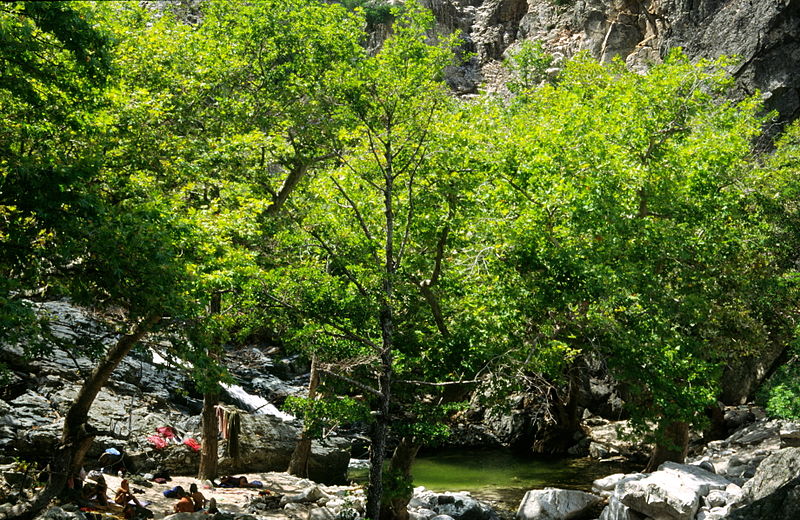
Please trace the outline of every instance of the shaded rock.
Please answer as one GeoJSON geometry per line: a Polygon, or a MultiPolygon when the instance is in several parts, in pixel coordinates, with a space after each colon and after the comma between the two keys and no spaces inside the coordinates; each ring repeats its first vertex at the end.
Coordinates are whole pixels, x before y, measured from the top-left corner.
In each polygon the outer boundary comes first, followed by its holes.
{"type": "Polygon", "coordinates": [[[594,425],[589,427],[587,433],[590,440],[589,453],[593,458],[601,459],[620,455],[633,460],[646,460],[650,450],[649,446],[627,440],[625,435],[630,429],[627,421],[614,422],[593,420],[594,425]]]}
{"type": "Polygon", "coordinates": [[[793,422],[786,422],[781,425],[779,430],[782,446],[787,447],[800,447],[800,424],[793,422]]]}
{"type": "Polygon", "coordinates": [[[80,511],[67,511],[60,507],[54,507],[47,510],[36,518],[40,520],[85,520],[86,516],[80,511]]]}
{"type": "Polygon", "coordinates": [[[428,509],[422,508],[417,509],[409,510],[409,514],[410,520],[429,520],[436,516],[436,512],[428,509]]]}
{"type": "Polygon", "coordinates": [[[800,476],[784,484],[773,492],[740,509],[734,511],[724,518],[728,520],[795,520],[800,518],[800,476]]]}
{"type": "Polygon", "coordinates": [[[247,511],[257,514],[261,512],[280,509],[283,495],[277,494],[271,494],[267,495],[253,497],[247,505],[246,507],[247,511]]]}
{"type": "Polygon", "coordinates": [[[164,517],[164,520],[200,520],[207,519],[208,515],[204,512],[197,512],[189,513],[185,512],[175,513],[164,517]]]}
{"type": "Polygon", "coordinates": [[[744,495],[748,501],[754,501],[764,498],[773,493],[779,488],[800,475],[800,448],[785,448],[770,455],[760,464],[754,476],[742,487],[744,495]]]}
{"type": "Polygon", "coordinates": [[[336,515],[333,511],[326,507],[320,507],[311,509],[308,513],[308,520],[336,520],[336,515]]]}
{"type": "Polygon", "coordinates": [[[590,510],[602,501],[602,497],[581,491],[549,488],[542,490],[532,490],[527,492],[523,498],[515,517],[521,520],[567,520],[584,517],[590,510]]]}
{"type": "Polygon", "coordinates": [[[321,490],[318,486],[311,486],[296,494],[283,496],[280,500],[280,505],[283,506],[289,503],[309,503],[316,502],[324,497],[328,497],[328,495],[321,490]]]}

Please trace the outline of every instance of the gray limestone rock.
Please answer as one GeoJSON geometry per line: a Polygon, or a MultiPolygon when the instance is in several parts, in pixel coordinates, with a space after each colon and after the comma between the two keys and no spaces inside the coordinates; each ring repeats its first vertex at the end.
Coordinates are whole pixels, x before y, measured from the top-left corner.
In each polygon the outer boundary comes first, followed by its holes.
{"type": "Polygon", "coordinates": [[[606,507],[603,510],[599,519],[597,520],[643,520],[644,517],[619,501],[616,496],[611,496],[606,507]]]}
{"type": "Polygon", "coordinates": [[[619,483],[615,493],[621,502],[635,511],[651,517],[679,520],[692,520],[699,509],[701,498],[705,496],[713,489],[723,490],[731,483],[726,479],[697,467],[668,462],[659,467],[659,470],[641,479],[619,483]]]}
{"type": "Polygon", "coordinates": [[[745,496],[749,501],[755,501],[764,498],[773,493],[779,488],[800,475],[800,448],[785,448],[774,453],[763,460],[752,479],[745,483],[742,489],[745,496]]]}
{"type": "Polygon", "coordinates": [[[438,515],[446,515],[451,517],[455,520],[497,520],[497,515],[491,507],[475,499],[465,492],[452,493],[454,492],[438,493],[427,490],[423,487],[414,488],[414,493],[408,505],[409,509],[418,511],[423,509],[432,511],[438,515]]]}
{"type": "Polygon", "coordinates": [[[531,490],[526,493],[521,502],[516,515],[517,520],[568,520],[585,516],[591,509],[602,502],[602,497],[581,491],[549,488],[542,490],[531,490]]]}
{"type": "Polygon", "coordinates": [[[800,476],[785,483],[771,493],[740,509],[735,510],[725,517],[725,520],[795,520],[800,518],[800,476]]]}

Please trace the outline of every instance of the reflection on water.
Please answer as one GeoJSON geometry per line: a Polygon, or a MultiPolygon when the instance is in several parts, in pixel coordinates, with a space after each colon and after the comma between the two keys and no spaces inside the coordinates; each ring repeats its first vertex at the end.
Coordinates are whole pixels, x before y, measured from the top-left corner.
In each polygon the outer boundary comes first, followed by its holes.
{"type": "Polygon", "coordinates": [[[415,486],[422,486],[435,491],[470,491],[474,497],[490,501],[506,509],[516,509],[525,492],[531,489],[551,487],[589,491],[593,480],[618,472],[630,472],[639,469],[628,464],[612,463],[603,463],[587,458],[578,459],[572,458],[546,459],[520,456],[507,450],[448,450],[435,453],[426,453],[418,457],[412,470],[415,486]]]}

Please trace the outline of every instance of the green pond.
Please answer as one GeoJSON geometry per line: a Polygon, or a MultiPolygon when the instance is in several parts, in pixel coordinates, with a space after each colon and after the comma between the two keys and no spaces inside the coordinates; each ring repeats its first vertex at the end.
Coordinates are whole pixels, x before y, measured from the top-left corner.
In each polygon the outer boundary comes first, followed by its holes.
{"type": "Polygon", "coordinates": [[[418,455],[412,470],[415,486],[422,486],[435,491],[469,491],[474,497],[491,502],[501,508],[515,510],[527,490],[551,487],[589,491],[593,480],[618,472],[628,472],[640,469],[629,464],[600,462],[586,458],[544,458],[520,456],[508,450],[447,450],[438,452],[429,452],[418,455]]]}

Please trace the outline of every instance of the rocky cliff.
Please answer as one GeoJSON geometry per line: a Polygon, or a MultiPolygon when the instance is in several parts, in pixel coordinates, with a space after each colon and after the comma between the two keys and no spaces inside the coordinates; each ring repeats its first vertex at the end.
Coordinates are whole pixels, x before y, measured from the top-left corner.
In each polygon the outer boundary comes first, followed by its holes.
{"type": "Polygon", "coordinates": [[[660,61],[672,47],[682,47],[693,58],[714,58],[724,55],[739,57],[739,62],[730,69],[737,82],[738,95],[742,96],[761,91],[769,108],[780,112],[779,122],[794,120],[800,113],[800,0],[424,0],[434,12],[442,31],[460,30],[465,40],[464,49],[475,56],[469,63],[451,75],[451,84],[461,92],[475,91],[483,83],[491,89],[503,82],[499,65],[506,53],[525,39],[541,40],[549,51],[569,57],[580,51],[589,51],[595,58],[606,61],[618,57],[636,69],[660,61]]]}

